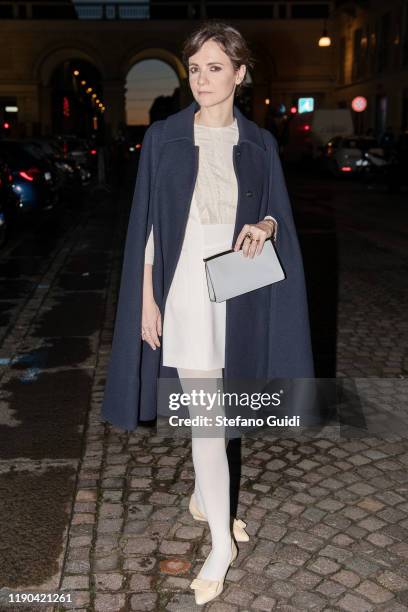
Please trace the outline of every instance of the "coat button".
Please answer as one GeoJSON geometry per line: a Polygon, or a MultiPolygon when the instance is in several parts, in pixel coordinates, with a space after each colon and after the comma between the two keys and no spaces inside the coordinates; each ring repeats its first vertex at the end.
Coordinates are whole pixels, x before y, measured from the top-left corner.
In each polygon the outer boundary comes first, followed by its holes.
{"type": "Polygon", "coordinates": [[[237,156],[238,158],[241,154],[240,150],[239,152],[238,150],[236,154],[237,156]]]}
{"type": "Polygon", "coordinates": [[[247,191],[246,194],[247,197],[252,197],[253,193],[252,191],[247,191]]]}

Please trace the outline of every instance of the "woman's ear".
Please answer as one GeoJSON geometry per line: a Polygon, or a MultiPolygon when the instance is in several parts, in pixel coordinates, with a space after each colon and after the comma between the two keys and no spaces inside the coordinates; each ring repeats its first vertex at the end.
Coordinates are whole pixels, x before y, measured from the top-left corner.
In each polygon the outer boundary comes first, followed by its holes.
{"type": "Polygon", "coordinates": [[[239,85],[242,83],[245,77],[246,73],[246,68],[245,64],[242,64],[238,70],[238,73],[239,81],[235,84],[239,85]]]}

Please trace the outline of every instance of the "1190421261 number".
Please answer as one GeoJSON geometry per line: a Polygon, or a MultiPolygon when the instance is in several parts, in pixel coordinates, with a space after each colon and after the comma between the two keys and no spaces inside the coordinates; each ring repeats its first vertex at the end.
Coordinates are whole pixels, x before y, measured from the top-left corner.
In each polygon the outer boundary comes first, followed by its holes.
{"type": "Polygon", "coordinates": [[[20,604],[24,604],[33,602],[42,603],[72,603],[72,597],[71,593],[63,592],[59,593],[51,592],[47,593],[31,592],[8,592],[8,603],[20,604]]]}

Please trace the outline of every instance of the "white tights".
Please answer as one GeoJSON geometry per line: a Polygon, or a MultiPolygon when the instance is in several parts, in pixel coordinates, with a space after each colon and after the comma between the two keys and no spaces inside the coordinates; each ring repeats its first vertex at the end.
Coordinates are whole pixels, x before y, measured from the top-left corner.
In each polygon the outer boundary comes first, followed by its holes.
{"type": "MultiPolygon", "coordinates": [[[[211,552],[197,577],[215,580],[222,578],[230,561],[231,553],[230,506],[230,476],[226,450],[227,440],[223,428],[217,427],[218,436],[206,437],[192,436],[192,456],[195,473],[195,486],[194,495],[198,508],[206,515],[211,533],[212,543],[211,552]]],[[[209,378],[214,379],[205,383],[205,392],[211,392],[222,391],[222,369],[206,371],[178,368],[178,373],[184,393],[189,393],[193,389],[200,389],[199,380],[189,381],[185,379],[190,378],[194,379],[209,378]]],[[[190,417],[200,414],[214,415],[214,412],[222,415],[222,408],[217,408],[207,412],[204,406],[189,406],[190,417]]]]}

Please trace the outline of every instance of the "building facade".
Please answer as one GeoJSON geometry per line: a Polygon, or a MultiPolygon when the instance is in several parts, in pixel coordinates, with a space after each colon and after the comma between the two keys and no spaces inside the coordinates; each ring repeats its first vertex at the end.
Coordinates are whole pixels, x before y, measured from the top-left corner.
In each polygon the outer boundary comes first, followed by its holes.
{"type": "Polygon", "coordinates": [[[337,80],[333,95],[336,105],[349,107],[353,98],[357,96],[364,96],[368,102],[365,112],[355,114],[356,132],[365,133],[370,129],[379,137],[390,125],[395,135],[408,129],[408,0],[371,0],[367,2],[339,2],[333,15],[338,40],[337,53],[337,63],[338,67],[337,80]]]}
{"type": "Polygon", "coordinates": [[[106,126],[107,133],[114,137],[125,123],[125,98],[127,74],[134,64],[145,59],[160,59],[172,67],[179,81],[178,101],[183,107],[190,99],[186,70],[181,61],[181,48],[185,38],[203,18],[219,18],[236,26],[248,40],[256,59],[256,65],[251,73],[252,89],[251,117],[261,125],[266,125],[272,107],[288,108],[300,97],[313,97],[317,108],[349,107],[355,95],[367,98],[367,109],[361,113],[353,113],[356,131],[364,134],[371,127],[379,136],[389,124],[396,131],[407,128],[408,100],[408,0],[339,0],[335,3],[322,0],[255,1],[239,0],[232,5],[224,2],[153,0],[148,1],[44,0],[9,2],[2,0],[0,4],[0,33],[2,44],[0,59],[0,122],[14,118],[4,114],[4,107],[18,108],[18,135],[49,134],[60,128],[55,114],[75,115],[75,93],[82,102],[86,97],[80,82],[85,79],[90,102],[88,115],[94,110],[98,121],[106,126]],[[325,26],[331,38],[331,47],[319,47],[318,41],[325,26]],[[69,70],[74,70],[76,62],[82,71],[75,83],[70,82],[69,70]],[[71,93],[64,95],[64,86],[71,93]]]}

